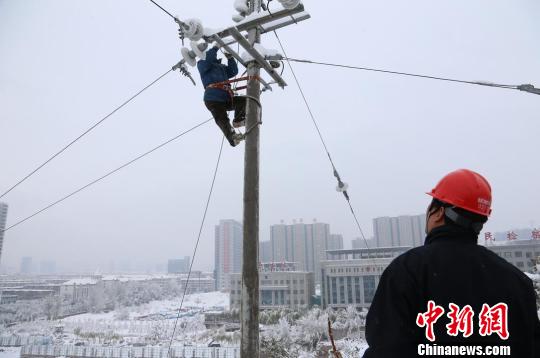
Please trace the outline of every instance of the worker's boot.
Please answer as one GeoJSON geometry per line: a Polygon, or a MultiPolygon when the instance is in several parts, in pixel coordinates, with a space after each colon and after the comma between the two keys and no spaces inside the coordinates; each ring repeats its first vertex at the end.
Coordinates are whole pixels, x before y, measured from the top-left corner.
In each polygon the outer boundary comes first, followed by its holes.
{"type": "Polygon", "coordinates": [[[245,125],[245,119],[241,119],[237,120],[236,117],[234,121],[233,119],[233,124],[232,124],[234,128],[238,128],[246,126],[245,125]]]}
{"type": "Polygon", "coordinates": [[[245,139],[245,135],[241,133],[236,133],[232,134],[232,140],[234,144],[231,143],[232,146],[236,146],[237,145],[242,141],[245,139]]]}

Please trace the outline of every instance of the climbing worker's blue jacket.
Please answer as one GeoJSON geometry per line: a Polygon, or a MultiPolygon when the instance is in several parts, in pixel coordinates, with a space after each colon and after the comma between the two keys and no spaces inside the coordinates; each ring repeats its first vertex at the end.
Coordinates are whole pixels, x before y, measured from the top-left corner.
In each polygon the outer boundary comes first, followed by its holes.
{"type": "Polygon", "coordinates": [[[219,88],[208,88],[209,85],[225,81],[237,75],[238,73],[238,68],[236,62],[233,58],[228,59],[228,65],[221,64],[221,59],[217,59],[218,47],[213,47],[206,52],[206,59],[198,61],[197,65],[205,91],[204,96],[204,101],[227,102],[231,100],[231,95],[227,90],[219,88]]]}

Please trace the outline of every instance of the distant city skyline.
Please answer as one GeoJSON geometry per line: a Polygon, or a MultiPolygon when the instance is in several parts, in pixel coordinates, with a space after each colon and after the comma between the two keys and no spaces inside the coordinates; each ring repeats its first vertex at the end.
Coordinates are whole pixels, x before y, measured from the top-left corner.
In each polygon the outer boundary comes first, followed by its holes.
{"type": "MultiPolygon", "coordinates": [[[[37,256],[32,258],[32,272],[36,274],[40,273],[43,267],[54,267],[54,273],[65,274],[118,273],[167,273],[167,259],[161,260],[145,260],[141,257],[133,258],[121,258],[117,260],[109,260],[105,262],[94,263],[66,264],[59,259],[53,257],[37,256]]],[[[526,228],[511,228],[504,231],[490,232],[497,241],[506,241],[508,232],[516,232],[518,240],[526,240],[531,238],[532,231],[539,228],[533,227],[526,228]]],[[[363,238],[356,237],[351,239],[343,238],[343,248],[364,248],[366,244],[363,238]]],[[[18,264],[14,265],[7,265],[0,263],[0,273],[18,274],[21,270],[21,261],[24,256],[18,259],[18,264]]],[[[270,240],[261,240],[260,257],[265,261],[271,261],[271,251],[270,240]],[[262,247],[266,245],[266,249],[262,247]]],[[[193,269],[208,272],[214,272],[214,265],[205,267],[195,260],[193,269]]],[[[368,237],[367,240],[369,247],[376,247],[375,237],[368,237]]],[[[287,222],[293,223],[303,223],[304,219],[292,219],[287,222]]],[[[489,231],[485,230],[479,236],[479,242],[484,241],[484,234],[489,231]]],[[[266,230],[261,227],[261,237],[266,230]]],[[[283,225],[288,221],[280,220],[283,225]]],[[[400,215],[406,217],[415,215],[400,215]]]]}

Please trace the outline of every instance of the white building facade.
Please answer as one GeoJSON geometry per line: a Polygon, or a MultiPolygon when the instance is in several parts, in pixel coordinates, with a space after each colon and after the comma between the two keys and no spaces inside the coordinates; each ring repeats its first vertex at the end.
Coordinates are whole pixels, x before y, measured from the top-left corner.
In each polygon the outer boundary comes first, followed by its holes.
{"type": "Polygon", "coordinates": [[[297,262],[299,270],[315,273],[315,282],[320,284],[320,265],[322,261],[327,259],[326,250],[337,249],[343,248],[343,237],[340,235],[330,234],[330,224],[314,222],[310,224],[306,224],[301,221],[299,222],[293,221],[292,226],[282,223],[278,225],[272,225],[270,228],[270,243],[271,261],[278,263],[281,262],[297,262]]]}
{"type": "Polygon", "coordinates": [[[391,247],[406,246],[417,247],[423,245],[426,236],[425,231],[426,219],[424,214],[410,216],[409,215],[394,217],[382,217],[373,219],[373,227],[375,243],[375,247],[391,247]]]}
{"type": "Polygon", "coordinates": [[[229,281],[229,275],[233,273],[240,273],[242,269],[242,245],[243,231],[242,224],[234,220],[220,220],[219,225],[215,225],[215,260],[214,271],[216,290],[227,290],[230,288],[229,281]]]}
{"type": "Polygon", "coordinates": [[[394,258],[411,248],[409,247],[400,247],[396,248],[382,248],[339,250],[328,250],[329,260],[322,261],[321,270],[322,281],[321,288],[321,303],[323,308],[345,308],[348,306],[353,306],[359,309],[364,308],[368,308],[371,304],[382,273],[394,258]]]}
{"type": "MultiPolygon", "coordinates": [[[[259,273],[260,290],[259,297],[260,309],[288,308],[295,309],[304,306],[310,306],[315,293],[313,272],[297,271],[297,264],[289,262],[282,263],[264,263],[260,264],[259,273]]],[[[230,274],[230,304],[231,308],[240,308],[241,302],[242,277],[241,274],[230,274]]]]}
{"type": "Polygon", "coordinates": [[[516,240],[500,242],[488,242],[485,247],[492,251],[512,264],[522,271],[526,272],[532,270],[539,261],[540,255],[540,240],[516,240]]]}

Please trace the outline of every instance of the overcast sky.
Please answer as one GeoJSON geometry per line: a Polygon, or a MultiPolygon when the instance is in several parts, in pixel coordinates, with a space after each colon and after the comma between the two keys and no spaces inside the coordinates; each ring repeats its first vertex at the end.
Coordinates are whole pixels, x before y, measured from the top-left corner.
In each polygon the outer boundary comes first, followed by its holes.
{"type": "MultiPolygon", "coordinates": [[[[425,195],[446,172],[467,167],[485,175],[493,186],[493,214],[486,229],[493,231],[540,225],[539,158],[540,96],[522,92],[303,64],[293,64],[342,178],[349,184],[352,203],[367,236],[371,236],[373,217],[423,213],[430,199],[425,195]]],[[[26,0],[0,0],[0,193],[5,190],[111,110],[174,65],[181,57],[176,23],[147,0],[26,0]]],[[[279,31],[290,57],[508,84],[540,83],[540,1],[532,0],[305,1],[312,19],[279,31]]],[[[2,265],[18,268],[21,256],[55,260],[59,266],[81,265],[104,269],[109,261],[160,262],[192,253],[221,140],[217,125],[210,123],[5,234],[2,265]]],[[[9,203],[8,226],[159,143],[210,117],[202,101],[202,88],[196,68],[191,69],[198,86],[173,72],[1,200],[9,203]]],[[[330,223],[332,232],[344,234],[346,245],[359,234],[342,196],[336,192],[331,168],[288,68],[284,70],[289,87],[262,94],[264,119],[261,131],[261,240],[269,239],[269,225],[300,218],[330,223]]],[[[194,268],[213,270],[214,225],[224,218],[242,219],[243,144],[233,149],[226,145],[194,268]]],[[[232,1],[201,0],[195,1],[161,0],[162,5],[181,18],[199,17],[208,28],[231,25],[232,1]]],[[[264,47],[279,48],[272,33],[263,36],[264,47]]]]}

